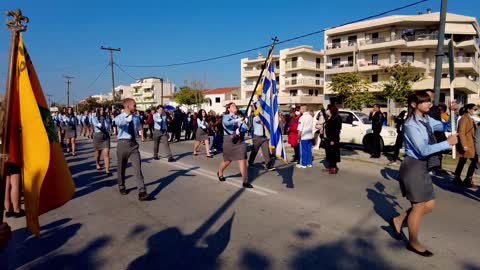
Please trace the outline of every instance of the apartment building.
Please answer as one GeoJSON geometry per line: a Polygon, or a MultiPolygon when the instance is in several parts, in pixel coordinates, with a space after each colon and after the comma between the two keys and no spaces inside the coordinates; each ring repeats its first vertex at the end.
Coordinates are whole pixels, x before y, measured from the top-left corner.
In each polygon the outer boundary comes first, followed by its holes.
{"type": "Polygon", "coordinates": [[[115,87],[117,92],[121,95],[122,99],[127,98],[132,98],[136,101],[137,105],[137,109],[141,110],[145,110],[157,105],[162,104],[170,104],[173,100],[173,95],[177,90],[177,89],[174,83],[167,79],[165,81],[163,78],[151,77],[147,77],[138,80],[128,86],[123,85],[115,87]]]}
{"type": "MultiPolygon", "coordinates": [[[[334,99],[335,95],[328,86],[333,75],[348,72],[358,72],[371,81],[372,85],[371,91],[376,92],[382,91],[382,83],[389,79],[389,75],[384,71],[384,67],[407,62],[411,64],[415,70],[424,75],[424,79],[412,85],[414,90],[432,89],[434,84],[435,57],[438,40],[439,13],[433,13],[429,10],[426,14],[422,14],[410,16],[390,16],[352,24],[327,30],[325,34],[325,90],[325,97],[326,103],[330,103],[329,99],[334,99]]],[[[440,101],[445,103],[449,100],[448,43],[453,39],[454,53],[455,79],[454,83],[456,99],[463,103],[478,96],[479,88],[480,65],[479,54],[479,26],[476,18],[449,13],[447,15],[445,37],[445,49],[446,55],[444,59],[442,76],[440,101]]]]}
{"type": "MultiPolygon", "coordinates": [[[[284,49],[279,51],[279,55],[274,55],[273,60],[275,64],[275,70],[278,94],[278,101],[280,105],[306,104],[313,108],[318,108],[318,105],[323,103],[324,85],[324,55],[323,51],[314,50],[312,46],[299,46],[297,47],[284,49]]],[[[251,59],[245,58],[241,60],[241,96],[242,100],[247,102],[251,95],[265,60],[263,56],[259,55],[256,59],[251,59]]]]}

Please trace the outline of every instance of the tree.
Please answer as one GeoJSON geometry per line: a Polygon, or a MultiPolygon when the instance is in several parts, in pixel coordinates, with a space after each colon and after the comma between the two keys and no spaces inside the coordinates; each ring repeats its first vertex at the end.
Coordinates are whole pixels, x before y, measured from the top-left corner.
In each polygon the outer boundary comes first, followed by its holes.
{"type": "Polygon", "coordinates": [[[90,96],[90,97],[85,98],[85,100],[77,105],[77,110],[78,112],[87,111],[87,110],[90,111],[102,106],[102,104],[99,104],[96,99],[90,96]]]}
{"type": "Polygon", "coordinates": [[[174,98],[176,102],[176,103],[181,104],[188,105],[201,104],[205,102],[205,98],[204,93],[200,90],[196,90],[191,88],[187,86],[180,87],[180,90],[176,93],[174,94],[174,98]]]}
{"type": "Polygon", "coordinates": [[[349,73],[337,74],[332,76],[332,80],[330,86],[332,90],[336,93],[344,105],[344,106],[353,110],[359,110],[366,106],[368,107],[373,105],[376,101],[375,96],[368,90],[371,86],[370,81],[364,80],[358,72],[353,72],[349,73]]]}
{"type": "Polygon", "coordinates": [[[422,79],[423,78],[422,74],[418,72],[412,67],[410,63],[405,63],[403,64],[398,64],[389,67],[385,67],[384,71],[390,75],[390,80],[383,84],[383,94],[388,98],[393,100],[401,106],[404,106],[407,100],[408,95],[412,90],[412,84],[422,79]]]}

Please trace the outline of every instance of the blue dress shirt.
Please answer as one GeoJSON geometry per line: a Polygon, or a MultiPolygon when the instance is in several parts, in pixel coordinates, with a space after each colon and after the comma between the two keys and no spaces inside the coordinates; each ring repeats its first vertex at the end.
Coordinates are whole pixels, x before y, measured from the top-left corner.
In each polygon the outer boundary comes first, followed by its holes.
{"type": "Polygon", "coordinates": [[[440,152],[451,148],[447,141],[440,142],[432,145],[428,144],[428,134],[426,128],[422,124],[416,121],[422,121],[427,123],[431,126],[433,131],[444,131],[444,127],[443,123],[432,118],[427,116],[422,119],[415,115],[405,121],[404,129],[405,154],[411,157],[419,160],[423,160],[432,154],[440,152]]]}
{"type": "Polygon", "coordinates": [[[239,118],[237,115],[229,114],[225,114],[223,117],[222,122],[224,130],[224,135],[226,136],[235,134],[237,129],[240,128],[240,132],[246,132],[247,130],[247,126],[242,122],[238,122],[239,118]]]}
{"type": "Polygon", "coordinates": [[[266,136],[266,134],[264,128],[260,119],[258,116],[255,116],[252,120],[253,130],[253,134],[256,136],[266,136]]]}
{"type": "Polygon", "coordinates": [[[98,117],[93,117],[92,119],[92,123],[94,126],[94,131],[95,133],[104,132],[108,133],[109,130],[111,125],[110,120],[108,117],[104,117],[103,120],[103,124],[98,117]],[[102,124],[102,125],[99,129],[98,124],[102,124]]]}
{"type": "MultiPolygon", "coordinates": [[[[129,121],[128,123],[126,118],[130,115],[128,115],[124,112],[122,112],[122,113],[115,117],[115,122],[117,126],[118,131],[118,135],[117,138],[120,139],[132,139],[131,135],[128,132],[129,121]]],[[[137,115],[133,114],[131,114],[133,118],[132,121],[133,121],[135,134],[138,134],[138,129],[140,126],[140,120],[137,115]]]]}
{"type": "Polygon", "coordinates": [[[157,130],[166,131],[167,129],[167,115],[164,113],[160,115],[159,113],[155,113],[153,116],[154,125],[154,129],[157,130]]]}

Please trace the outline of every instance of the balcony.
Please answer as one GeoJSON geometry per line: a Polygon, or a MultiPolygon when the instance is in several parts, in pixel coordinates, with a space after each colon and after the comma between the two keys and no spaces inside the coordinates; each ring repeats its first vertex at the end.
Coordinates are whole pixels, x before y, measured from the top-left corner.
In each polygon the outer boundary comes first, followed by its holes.
{"type": "Polygon", "coordinates": [[[344,73],[353,72],[357,71],[357,66],[356,66],[352,63],[346,63],[348,64],[343,64],[332,66],[334,65],[327,65],[326,67],[325,74],[333,74],[344,73]]]}
{"type": "Polygon", "coordinates": [[[323,63],[317,63],[313,61],[299,61],[293,62],[291,61],[286,63],[286,71],[303,70],[307,70],[322,71],[323,69],[323,63]]]}
{"type": "Polygon", "coordinates": [[[242,89],[240,90],[245,91],[254,91],[254,89],[255,85],[253,84],[249,85],[245,84],[242,84],[242,89]]]}
{"type": "MultiPolygon", "coordinates": [[[[478,74],[480,74],[480,62],[479,62],[472,57],[455,57],[454,60],[454,66],[456,70],[468,70],[476,72],[478,74]]],[[[449,69],[449,58],[445,57],[443,59],[443,64],[442,69],[447,70],[449,69]]],[[[433,61],[431,65],[431,69],[435,69],[435,62],[433,61]]]]}
{"type": "Polygon", "coordinates": [[[278,96],[278,103],[281,104],[323,104],[324,100],[324,99],[323,95],[313,96],[305,95],[301,95],[303,96],[278,96]]]}
{"type": "Polygon", "coordinates": [[[375,62],[367,61],[360,61],[358,67],[358,71],[362,72],[375,71],[381,70],[384,67],[390,65],[389,61],[379,61],[375,62]]]}
{"type": "Polygon", "coordinates": [[[288,90],[288,88],[307,87],[323,87],[324,83],[323,78],[319,77],[300,77],[298,78],[293,77],[285,79],[285,85],[288,90]]]}
{"type": "MultiPolygon", "coordinates": [[[[454,81],[453,85],[456,91],[460,91],[466,94],[477,94],[480,88],[480,84],[469,79],[465,77],[457,77],[454,81]]],[[[434,82],[434,78],[429,78],[420,81],[413,84],[412,89],[419,90],[432,89],[434,82]]],[[[450,78],[442,78],[441,83],[441,89],[446,90],[450,90],[450,78]]]]}
{"type": "Polygon", "coordinates": [[[356,42],[352,42],[350,43],[343,43],[337,44],[339,43],[328,45],[327,44],[326,49],[325,54],[328,55],[342,54],[349,53],[356,51],[358,48],[357,44],[356,42]]]}
{"type": "Polygon", "coordinates": [[[244,70],[242,75],[244,76],[242,77],[258,77],[260,74],[261,70],[259,70],[253,69],[255,70],[250,70],[246,71],[244,70]]]}
{"type": "MultiPolygon", "coordinates": [[[[406,41],[407,39],[407,47],[410,48],[434,48],[437,46],[438,40],[438,34],[419,34],[417,35],[405,37],[406,41]]],[[[445,40],[444,43],[445,46],[449,46],[448,45],[449,40],[445,40]]]]}
{"type": "Polygon", "coordinates": [[[400,48],[405,46],[406,45],[406,41],[400,37],[390,38],[391,37],[385,38],[381,38],[369,39],[361,42],[359,45],[359,51],[368,51],[381,49],[388,48],[400,48]]]}
{"type": "Polygon", "coordinates": [[[477,39],[472,39],[470,40],[459,42],[456,43],[456,48],[467,50],[471,50],[475,51],[480,52],[479,45],[479,40],[477,39]]]}
{"type": "Polygon", "coordinates": [[[138,91],[133,91],[131,92],[133,96],[142,96],[143,95],[143,91],[142,91],[136,90],[138,91]]]}

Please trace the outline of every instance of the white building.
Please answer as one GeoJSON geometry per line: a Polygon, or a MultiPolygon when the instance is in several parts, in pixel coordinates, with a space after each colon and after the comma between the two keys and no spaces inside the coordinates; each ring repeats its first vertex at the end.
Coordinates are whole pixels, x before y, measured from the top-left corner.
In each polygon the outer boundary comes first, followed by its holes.
{"type": "MultiPolygon", "coordinates": [[[[299,46],[297,47],[280,50],[279,55],[274,55],[273,58],[277,84],[278,97],[278,101],[280,105],[306,104],[313,108],[323,103],[324,72],[324,54],[322,50],[318,51],[309,46],[299,46]]],[[[241,60],[241,100],[240,104],[246,105],[254,89],[257,80],[265,60],[264,56],[260,55],[255,59],[251,59],[245,58],[241,60]]]]}
{"type": "Polygon", "coordinates": [[[206,103],[202,104],[202,109],[204,109],[208,112],[211,110],[215,111],[218,114],[225,112],[225,105],[231,102],[237,102],[240,98],[240,87],[226,87],[222,88],[209,89],[203,91],[206,99],[206,103]]]}
{"type": "Polygon", "coordinates": [[[162,78],[150,77],[140,79],[133,83],[128,86],[120,85],[115,88],[118,93],[122,99],[127,98],[132,98],[136,101],[137,105],[137,109],[142,110],[146,110],[152,107],[162,104],[169,104],[173,102],[173,95],[177,90],[177,89],[174,83],[167,79],[165,80],[162,78]]]}
{"type": "Polygon", "coordinates": [[[113,100],[112,95],[112,93],[108,93],[110,94],[102,94],[92,95],[91,97],[95,99],[99,103],[104,103],[104,102],[113,100]]]}

